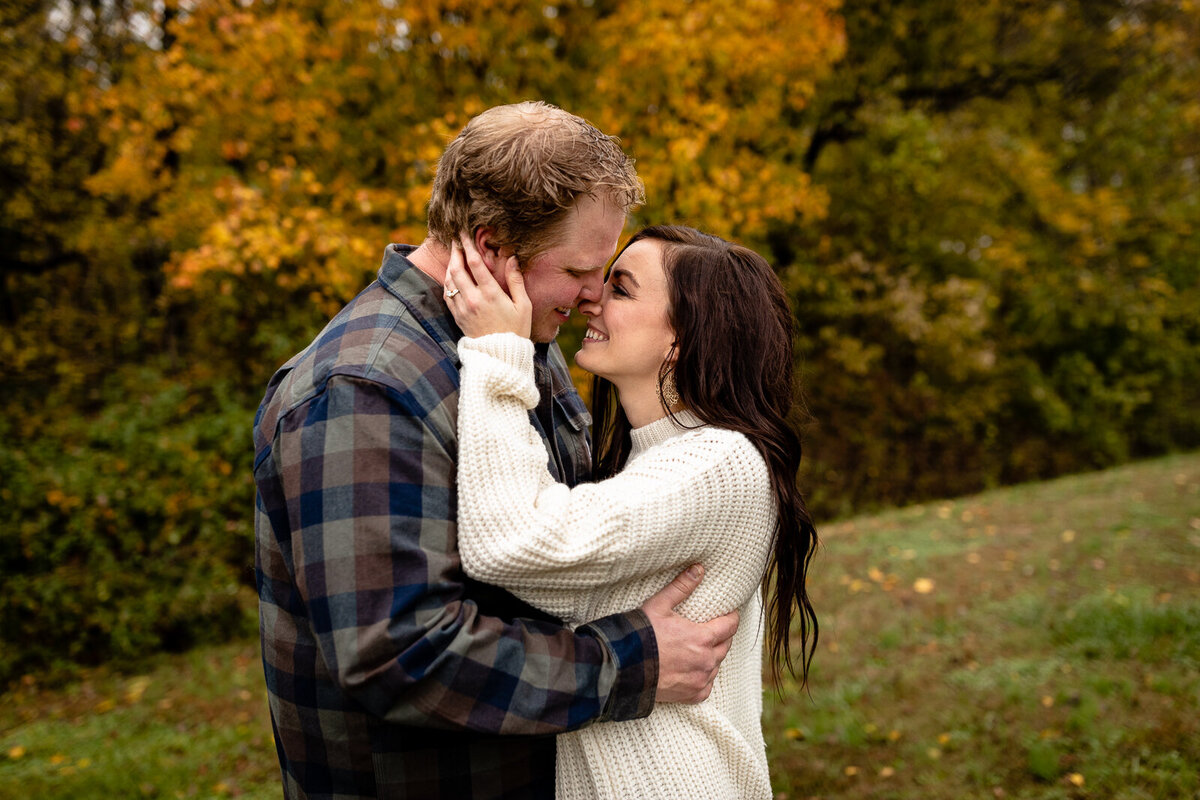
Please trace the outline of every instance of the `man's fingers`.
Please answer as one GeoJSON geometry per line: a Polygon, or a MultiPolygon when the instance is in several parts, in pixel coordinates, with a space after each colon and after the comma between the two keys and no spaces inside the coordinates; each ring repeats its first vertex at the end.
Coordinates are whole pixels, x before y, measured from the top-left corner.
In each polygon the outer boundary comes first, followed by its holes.
{"type": "Polygon", "coordinates": [[[668,614],[678,605],[688,598],[699,584],[703,576],[703,567],[699,565],[693,565],[676,577],[673,581],[644,603],[643,608],[647,613],[668,614]]]}
{"type": "Polygon", "coordinates": [[[715,618],[706,623],[713,634],[717,642],[723,642],[727,648],[739,626],[740,619],[737,609],[723,616],[715,618]]]}

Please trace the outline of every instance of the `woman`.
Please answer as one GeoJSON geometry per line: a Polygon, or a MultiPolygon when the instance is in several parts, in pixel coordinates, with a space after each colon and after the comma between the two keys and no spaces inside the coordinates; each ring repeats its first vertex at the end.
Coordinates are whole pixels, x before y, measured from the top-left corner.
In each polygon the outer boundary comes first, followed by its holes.
{"type": "Polygon", "coordinates": [[[764,617],[760,585],[774,588],[767,610],[769,654],[776,670],[781,658],[791,670],[789,631],[793,608],[800,610],[801,667],[806,680],[818,628],[804,585],[817,535],[795,484],[801,446],[786,420],[792,405],[792,318],[782,286],[765,260],[744,247],[683,227],[658,226],[636,233],[611,268],[601,302],[579,305],[590,324],[575,362],[595,375],[595,483],[569,488],[552,481],[543,442],[529,422],[528,410],[536,406],[528,302],[513,258],[506,267],[510,300],[474,252],[456,251],[447,275],[447,301],[465,335],[458,345],[463,364],[459,419],[458,542],[467,574],[505,587],[530,603],[573,624],[637,607],[690,563],[703,564],[706,579],[678,612],[704,621],[738,608],[742,621],[708,699],[699,705],[660,704],[649,717],[629,722],[600,723],[558,737],[557,793],[560,798],[769,798],[771,794],[761,726],[761,641],[764,617]]]}

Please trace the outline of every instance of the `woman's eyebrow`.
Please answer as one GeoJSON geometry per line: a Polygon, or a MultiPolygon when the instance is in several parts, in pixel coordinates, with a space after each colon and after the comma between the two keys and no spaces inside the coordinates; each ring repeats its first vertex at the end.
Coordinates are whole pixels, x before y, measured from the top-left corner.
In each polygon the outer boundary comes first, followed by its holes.
{"type": "Polygon", "coordinates": [[[614,269],[610,275],[610,279],[619,279],[628,281],[636,288],[640,288],[640,284],[636,279],[631,272],[626,269],[614,269]]]}

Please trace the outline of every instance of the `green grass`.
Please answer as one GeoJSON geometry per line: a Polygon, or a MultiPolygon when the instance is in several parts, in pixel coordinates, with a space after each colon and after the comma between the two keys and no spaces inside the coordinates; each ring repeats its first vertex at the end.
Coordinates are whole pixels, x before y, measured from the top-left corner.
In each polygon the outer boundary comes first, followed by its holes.
{"type": "Polygon", "coordinates": [[[1194,798],[1200,795],[1200,458],[1193,454],[882,513],[827,526],[823,551],[814,563],[811,594],[822,620],[822,637],[811,677],[811,699],[787,683],[780,702],[768,696],[765,725],[775,787],[781,798],[1116,798],[1194,798]]]}
{"type": "MultiPolygon", "coordinates": [[[[1195,798],[1200,786],[1200,453],[898,510],[824,526],[824,548],[814,563],[810,593],[821,617],[822,637],[811,677],[811,697],[789,682],[767,693],[764,725],[779,800],[830,798],[956,800],[960,798],[1103,799],[1195,798]]],[[[256,644],[241,643],[158,659],[139,676],[98,670],[65,688],[43,689],[32,679],[0,698],[0,798],[280,797],[256,644]]]]}
{"type": "Polygon", "coordinates": [[[279,798],[281,794],[256,642],[201,649],[181,656],[163,656],[142,675],[130,676],[99,670],[65,689],[43,690],[27,679],[24,685],[0,699],[0,799],[41,798],[120,800],[127,798],[279,798]]]}

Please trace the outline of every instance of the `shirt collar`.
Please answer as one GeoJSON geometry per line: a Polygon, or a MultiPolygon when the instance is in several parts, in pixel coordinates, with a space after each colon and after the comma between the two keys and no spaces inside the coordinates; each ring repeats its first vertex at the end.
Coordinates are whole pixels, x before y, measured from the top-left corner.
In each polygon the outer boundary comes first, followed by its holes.
{"type": "MultiPolygon", "coordinates": [[[[457,351],[457,342],[464,334],[455,321],[445,301],[443,293],[444,287],[410,261],[408,257],[418,246],[394,243],[386,247],[384,258],[378,273],[379,283],[401,301],[417,321],[442,348],[458,367],[462,366],[457,351]]],[[[547,360],[549,343],[535,343],[535,361],[544,365],[547,360]]]]}
{"type": "Polygon", "coordinates": [[[674,413],[661,418],[644,426],[631,430],[631,452],[629,458],[631,459],[648,449],[692,429],[704,426],[704,421],[687,409],[683,409],[674,413]]]}
{"type": "Polygon", "coordinates": [[[380,284],[403,303],[415,319],[458,366],[460,362],[457,352],[457,342],[464,335],[450,312],[443,295],[443,286],[412,263],[408,257],[418,247],[405,244],[391,244],[387,247],[378,275],[380,284]]]}

